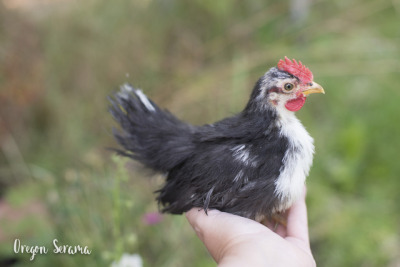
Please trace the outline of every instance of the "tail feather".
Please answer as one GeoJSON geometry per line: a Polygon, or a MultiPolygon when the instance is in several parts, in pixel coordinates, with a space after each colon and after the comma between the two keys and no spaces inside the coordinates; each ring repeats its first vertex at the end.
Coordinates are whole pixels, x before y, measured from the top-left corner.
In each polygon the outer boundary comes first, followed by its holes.
{"type": "Polygon", "coordinates": [[[143,94],[141,90],[135,89],[131,86],[127,84],[121,86],[121,91],[115,94],[113,98],[109,98],[111,105],[110,112],[116,121],[120,124],[122,131],[113,128],[113,133],[117,141],[124,148],[121,150],[117,150],[119,154],[130,157],[141,162],[146,166],[156,171],[166,172],[182,162],[193,152],[194,148],[193,137],[194,127],[181,121],[166,110],[162,110],[143,94]]]}

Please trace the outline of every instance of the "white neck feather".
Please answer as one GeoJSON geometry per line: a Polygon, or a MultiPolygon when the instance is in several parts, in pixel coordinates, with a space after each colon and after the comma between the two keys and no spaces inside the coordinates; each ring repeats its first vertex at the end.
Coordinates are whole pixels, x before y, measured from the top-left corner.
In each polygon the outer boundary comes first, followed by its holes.
{"type": "Polygon", "coordinates": [[[285,107],[277,108],[279,119],[280,134],[288,139],[288,148],[283,159],[283,164],[280,170],[280,174],[275,183],[276,186],[275,193],[280,199],[282,204],[274,210],[277,212],[283,211],[289,208],[302,194],[306,177],[308,174],[312,163],[314,150],[313,139],[306,130],[299,120],[295,116],[294,112],[288,111],[285,107]]]}

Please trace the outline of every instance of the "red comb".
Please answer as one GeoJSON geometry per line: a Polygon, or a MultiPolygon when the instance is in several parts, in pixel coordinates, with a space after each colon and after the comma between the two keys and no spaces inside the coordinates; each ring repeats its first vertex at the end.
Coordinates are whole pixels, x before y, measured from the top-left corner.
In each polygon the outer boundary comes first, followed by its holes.
{"type": "Polygon", "coordinates": [[[309,83],[313,81],[313,75],[311,71],[299,61],[298,64],[294,58],[293,62],[285,56],[285,60],[280,60],[277,65],[279,70],[285,71],[300,79],[301,82],[305,83],[309,83]]]}

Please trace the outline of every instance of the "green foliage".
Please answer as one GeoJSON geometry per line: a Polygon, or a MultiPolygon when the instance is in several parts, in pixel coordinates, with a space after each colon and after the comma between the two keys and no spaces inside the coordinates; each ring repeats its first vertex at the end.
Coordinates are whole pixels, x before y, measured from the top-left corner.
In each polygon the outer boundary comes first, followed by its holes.
{"type": "Polygon", "coordinates": [[[399,1],[360,0],[348,1],[341,0],[312,2],[308,15],[298,22],[291,17],[290,4],[285,1],[188,1],[178,0],[160,1],[93,0],[83,2],[61,1],[45,7],[39,4],[28,9],[13,9],[0,3],[0,118],[0,184],[7,188],[1,200],[10,212],[0,220],[0,258],[14,257],[11,246],[16,237],[25,243],[51,246],[52,239],[57,238],[61,243],[87,245],[92,249],[92,255],[38,255],[33,263],[28,262],[29,255],[17,255],[21,266],[107,266],[124,253],[138,253],[143,257],[145,266],[207,266],[215,265],[183,216],[164,216],[161,224],[147,225],[142,220],[143,214],[157,210],[153,192],[161,186],[163,177],[149,173],[130,161],[115,157],[106,148],[116,146],[110,130],[115,125],[107,111],[107,96],[127,81],[141,88],[156,102],[181,118],[196,124],[209,123],[239,111],[245,104],[257,78],[284,56],[299,59],[313,71],[315,80],[325,88],[326,95],[312,95],[298,115],[315,140],[316,156],[308,181],[308,201],[311,239],[314,256],[320,266],[397,266],[400,262],[400,188],[398,156],[400,129],[398,121],[400,94],[397,88],[400,65],[399,1]]]}

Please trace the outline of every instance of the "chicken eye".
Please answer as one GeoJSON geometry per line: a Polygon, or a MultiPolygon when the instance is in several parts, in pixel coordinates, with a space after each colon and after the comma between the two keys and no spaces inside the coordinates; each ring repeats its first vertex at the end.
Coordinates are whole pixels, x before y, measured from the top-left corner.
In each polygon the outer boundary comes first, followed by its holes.
{"type": "Polygon", "coordinates": [[[293,90],[294,86],[292,83],[287,83],[284,85],[284,89],[287,91],[289,91],[293,90]]]}

